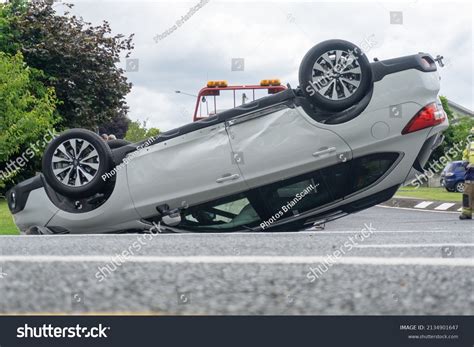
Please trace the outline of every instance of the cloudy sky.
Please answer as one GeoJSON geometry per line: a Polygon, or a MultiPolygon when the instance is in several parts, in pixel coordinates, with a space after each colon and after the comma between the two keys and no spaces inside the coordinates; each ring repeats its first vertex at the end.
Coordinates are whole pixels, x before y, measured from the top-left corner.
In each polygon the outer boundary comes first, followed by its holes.
{"type": "MultiPolygon", "coordinates": [[[[96,24],[103,20],[109,21],[114,32],[126,34],[135,33],[135,48],[130,58],[138,60],[138,71],[127,72],[127,76],[133,84],[132,92],[127,96],[131,119],[148,120],[148,125],[167,130],[191,122],[195,101],[193,97],[174,93],[179,90],[195,95],[211,79],[227,80],[231,84],[247,84],[258,83],[261,79],[277,77],[296,88],[299,63],[306,52],[315,44],[326,39],[341,38],[363,46],[370,42],[372,47],[366,52],[369,58],[385,59],[427,51],[433,55],[441,54],[446,58],[447,66],[439,71],[443,79],[441,94],[466,107],[473,109],[473,8],[471,2],[439,2],[416,0],[393,3],[381,2],[296,2],[292,1],[266,2],[192,1],[89,1],[75,0],[73,13],[80,15],[86,20],[96,24]],[[231,71],[232,58],[244,58],[244,71],[231,71]],[[398,24],[391,24],[391,11],[402,11],[402,22],[399,15],[395,20],[398,24]],[[189,19],[182,21],[176,30],[163,34],[189,13],[189,19]],[[157,35],[161,35],[162,39],[157,41],[157,35]]],[[[125,68],[127,64],[124,58],[121,64],[125,68]]]]}

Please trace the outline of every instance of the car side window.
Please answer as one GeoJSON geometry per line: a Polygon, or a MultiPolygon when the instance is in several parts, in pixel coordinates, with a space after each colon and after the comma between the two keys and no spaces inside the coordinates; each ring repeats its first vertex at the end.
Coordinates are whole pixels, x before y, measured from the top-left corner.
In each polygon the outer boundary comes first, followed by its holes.
{"type": "Polygon", "coordinates": [[[204,231],[209,230],[221,231],[230,230],[243,226],[251,227],[259,224],[261,219],[244,193],[218,200],[213,202],[192,207],[185,211],[180,227],[187,229],[204,231]]]}
{"type": "Polygon", "coordinates": [[[377,153],[334,165],[311,173],[265,186],[259,189],[259,193],[267,208],[267,215],[272,216],[279,215],[279,219],[289,217],[325,205],[371,185],[384,175],[390,168],[399,156],[399,153],[377,153]]]}
{"type": "Polygon", "coordinates": [[[322,176],[324,179],[326,184],[330,190],[334,200],[340,199],[347,195],[347,189],[351,184],[352,180],[351,169],[351,160],[346,162],[341,163],[322,169],[321,172],[322,176]]]}
{"type": "Polygon", "coordinates": [[[354,159],[353,160],[351,174],[353,179],[351,188],[351,192],[355,192],[367,187],[374,183],[386,173],[399,156],[399,153],[378,153],[354,159]]]}

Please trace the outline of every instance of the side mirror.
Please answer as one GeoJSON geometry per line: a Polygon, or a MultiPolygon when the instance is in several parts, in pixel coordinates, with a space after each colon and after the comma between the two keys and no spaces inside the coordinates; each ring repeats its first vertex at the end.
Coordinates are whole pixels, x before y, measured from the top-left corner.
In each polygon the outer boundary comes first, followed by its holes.
{"type": "Polygon", "coordinates": [[[163,216],[162,219],[163,224],[172,227],[176,226],[180,224],[182,220],[180,213],[174,213],[176,214],[167,215],[163,216]]]}
{"type": "Polygon", "coordinates": [[[201,100],[202,103],[205,103],[206,102],[206,98],[204,95],[201,100]]]}

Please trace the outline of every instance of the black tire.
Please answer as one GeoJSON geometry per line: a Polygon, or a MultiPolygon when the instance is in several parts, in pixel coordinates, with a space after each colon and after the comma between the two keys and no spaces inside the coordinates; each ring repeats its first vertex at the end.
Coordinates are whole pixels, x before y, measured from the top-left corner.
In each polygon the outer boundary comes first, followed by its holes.
{"type": "Polygon", "coordinates": [[[112,149],[120,148],[121,147],[125,146],[129,144],[131,144],[131,142],[121,139],[117,139],[115,140],[111,140],[107,142],[108,146],[112,149]]]}
{"type": "Polygon", "coordinates": [[[302,92],[315,107],[330,111],[341,111],[352,106],[361,100],[370,90],[372,86],[372,74],[370,64],[365,54],[355,45],[347,41],[341,40],[329,40],[320,43],[313,47],[304,57],[300,66],[299,73],[299,81],[302,92]]]}
{"type": "Polygon", "coordinates": [[[91,196],[102,190],[107,182],[102,177],[110,170],[112,161],[112,155],[111,150],[101,137],[90,131],[83,129],[72,129],[65,132],[53,140],[46,149],[42,161],[42,171],[47,183],[57,192],[67,197],[74,198],[83,198],[91,196]]]}
{"type": "Polygon", "coordinates": [[[463,193],[464,191],[464,183],[463,181],[459,181],[455,183],[455,188],[454,190],[459,193],[463,193]]]}

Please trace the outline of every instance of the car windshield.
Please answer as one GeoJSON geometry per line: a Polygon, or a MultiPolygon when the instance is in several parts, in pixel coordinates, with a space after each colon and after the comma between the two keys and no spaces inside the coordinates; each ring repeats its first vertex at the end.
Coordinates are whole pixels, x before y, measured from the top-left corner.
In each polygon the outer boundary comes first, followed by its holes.
{"type": "Polygon", "coordinates": [[[455,170],[456,166],[456,164],[454,163],[450,163],[445,167],[444,171],[447,172],[453,172],[455,170]]]}

